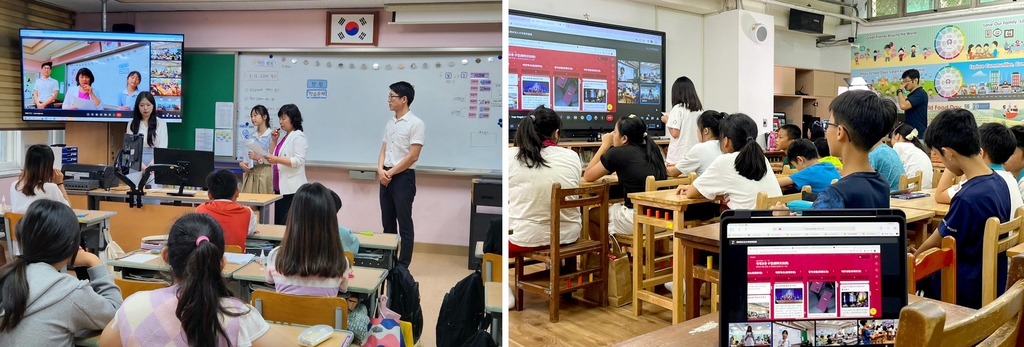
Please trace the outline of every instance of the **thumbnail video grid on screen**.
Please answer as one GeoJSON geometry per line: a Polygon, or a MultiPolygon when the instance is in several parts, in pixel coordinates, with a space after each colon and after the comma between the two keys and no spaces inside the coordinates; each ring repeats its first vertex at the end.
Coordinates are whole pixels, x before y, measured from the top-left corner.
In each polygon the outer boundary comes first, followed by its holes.
{"type": "Polygon", "coordinates": [[[23,119],[42,121],[130,121],[140,92],[151,92],[155,98],[157,115],[171,122],[181,122],[182,58],[183,35],[86,32],[37,30],[22,29],[21,34],[23,53],[23,119]]]}
{"type": "Polygon", "coordinates": [[[508,100],[511,121],[516,122],[525,114],[541,105],[554,109],[563,117],[567,129],[611,129],[616,118],[634,114],[647,121],[651,129],[663,129],[660,120],[663,104],[663,40],[660,34],[585,25],[544,18],[538,18],[523,13],[510,15],[509,34],[509,73],[508,100]]]}
{"type": "MultiPolygon", "coordinates": [[[[816,229],[817,234],[798,235],[781,227],[776,233],[790,232],[788,236],[818,238],[819,244],[811,245],[801,242],[770,242],[770,236],[761,235],[756,243],[746,247],[746,313],[744,321],[732,320],[728,323],[730,345],[753,346],[788,346],[809,343],[815,345],[882,345],[894,343],[898,324],[894,319],[882,319],[882,248],[880,244],[833,243],[821,242],[837,235],[830,235],[826,228],[816,229]]],[[[744,242],[732,238],[746,235],[730,234],[730,242],[744,242]]],[[[898,235],[898,228],[884,231],[898,235]]]]}

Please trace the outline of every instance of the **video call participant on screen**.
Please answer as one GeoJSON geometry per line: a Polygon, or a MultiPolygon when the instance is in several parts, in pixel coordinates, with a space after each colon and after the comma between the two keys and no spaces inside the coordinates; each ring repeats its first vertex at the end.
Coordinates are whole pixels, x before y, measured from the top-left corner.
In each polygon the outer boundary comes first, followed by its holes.
{"type": "Polygon", "coordinates": [[[118,110],[132,110],[132,108],[136,103],[136,99],[140,92],[138,89],[141,79],[141,74],[137,71],[131,71],[128,75],[126,81],[126,89],[120,94],[118,102],[118,110]]]}
{"type": "Polygon", "coordinates": [[[55,108],[54,104],[59,92],[59,82],[50,77],[52,72],[52,62],[46,62],[41,65],[40,76],[34,84],[33,93],[33,101],[36,108],[55,108]]]}
{"type": "Polygon", "coordinates": [[[75,80],[78,86],[73,87],[69,87],[65,95],[62,107],[63,109],[78,110],[97,110],[101,109],[101,100],[92,88],[92,84],[95,83],[95,77],[89,68],[81,68],[76,74],[75,80]]]}

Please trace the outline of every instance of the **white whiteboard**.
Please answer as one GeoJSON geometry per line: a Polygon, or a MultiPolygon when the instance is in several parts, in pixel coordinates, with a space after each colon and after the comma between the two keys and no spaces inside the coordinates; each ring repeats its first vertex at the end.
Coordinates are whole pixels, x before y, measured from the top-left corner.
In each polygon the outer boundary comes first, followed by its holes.
{"type": "Polygon", "coordinates": [[[381,147],[385,125],[395,114],[388,109],[387,100],[390,83],[405,80],[414,86],[416,92],[410,110],[425,122],[425,143],[416,168],[448,170],[500,170],[502,154],[500,120],[503,111],[502,60],[498,59],[499,52],[480,52],[468,53],[448,52],[444,53],[244,53],[239,55],[237,90],[236,156],[240,159],[247,152],[241,144],[254,130],[250,124],[250,112],[255,105],[262,104],[270,110],[272,127],[279,126],[276,115],[282,104],[295,103],[302,113],[304,132],[309,140],[308,161],[375,167],[381,147]]]}

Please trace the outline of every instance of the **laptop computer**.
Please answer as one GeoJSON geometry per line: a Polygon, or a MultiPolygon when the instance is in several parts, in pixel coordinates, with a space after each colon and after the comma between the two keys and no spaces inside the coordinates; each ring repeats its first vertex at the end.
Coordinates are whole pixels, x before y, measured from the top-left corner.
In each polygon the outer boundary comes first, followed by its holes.
{"type": "Polygon", "coordinates": [[[720,346],[798,346],[807,342],[810,346],[842,345],[892,346],[895,341],[900,310],[907,305],[906,254],[906,218],[901,210],[872,210],[822,211],[808,210],[801,216],[774,217],[767,211],[726,211],[721,218],[720,346]]]}

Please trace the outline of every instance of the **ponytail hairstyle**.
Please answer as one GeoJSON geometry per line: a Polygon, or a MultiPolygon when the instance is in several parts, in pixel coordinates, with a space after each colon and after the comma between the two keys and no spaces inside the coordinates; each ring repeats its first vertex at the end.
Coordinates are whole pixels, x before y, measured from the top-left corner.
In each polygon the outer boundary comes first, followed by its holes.
{"type": "Polygon", "coordinates": [[[646,131],[647,127],[646,123],[642,120],[634,115],[620,118],[616,125],[620,135],[627,137],[627,144],[633,144],[645,149],[645,158],[648,164],[652,165],[658,171],[654,172],[656,177],[667,177],[667,170],[662,153],[661,149],[648,134],[646,131]]]}
{"type": "Polygon", "coordinates": [[[926,153],[926,154],[930,152],[925,148],[920,139],[921,134],[917,132],[916,128],[905,123],[903,123],[897,127],[893,132],[893,135],[898,134],[905,139],[906,142],[909,142],[926,153]]]}
{"type": "Polygon", "coordinates": [[[737,113],[724,118],[721,124],[721,135],[729,140],[732,144],[734,151],[739,152],[735,160],[734,167],[741,176],[750,180],[758,181],[764,177],[768,169],[765,156],[761,147],[756,141],[756,136],[758,136],[758,129],[756,123],[748,116],[742,113],[737,113]]]}
{"type": "Polygon", "coordinates": [[[536,168],[541,166],[548,167],[546,161],[541,155],[541,151],[544,147],[543,142],[547,140],[556,142],[555,132],[561,129],[562,122],[556,112],[541,105],[523,119],[519,124],[514,141],[514,146],[519,147],[515,159],[528,168],[536,168]]]}
{"type": "Polygon", "coordinates": [[[710,130],[712,136],[717,140],[720,136],[720,123],[727,115],[726,113],[709,110],[702,113],[697,120],[698,130],[702,132],[705,128],[710,130]]]}
{"type": "Polygon", "coordinates": [[[30,204],[24,216],[15,227],[17,237],[23,254],[16,257],[10,262],[0,268],[0,308],[4,314],[0,316],[0,333],[13,331],[24,317],[28,304],[30,288],[27,279],[27,266],[32,263],[54,264],[67,260],[77,254],[80,235],[76,214],[66,205],[52,200],[40,199],[30,204]]]}
{"type": "Polygon", "coordinates": [[[219,314],[237,317],[247,312],[231,312],[221,305],[221,299],[230,298],[234,295],[227,287],[221,275],[221,263],[224,253],[224,241],[223,232],[218,222],[208,215],[195,213],[188,213],[179,218],[171,227],[166,245],[167,259],[173,277],[178,284],[177,292],[178,302],[175,313],[181,324],[189,347],[210,346],[217,346],[219,340],[228,343],[229,339],[220,321],[219,314]]]}

